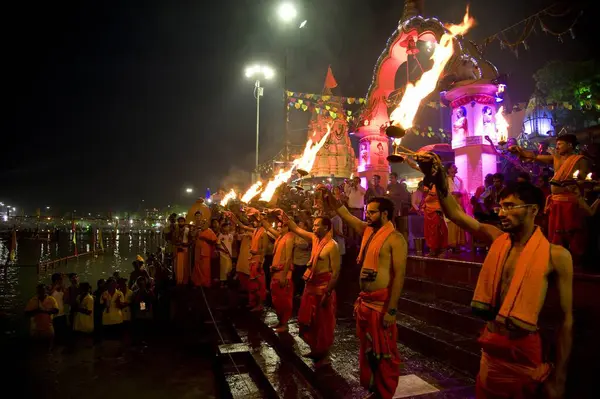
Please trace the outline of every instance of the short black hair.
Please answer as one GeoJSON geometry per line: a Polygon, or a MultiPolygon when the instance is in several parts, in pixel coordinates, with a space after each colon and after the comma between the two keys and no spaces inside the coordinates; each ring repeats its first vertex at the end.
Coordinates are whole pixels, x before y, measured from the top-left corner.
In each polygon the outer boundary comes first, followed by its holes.
{"type": "Polygon", "coordinates": [[[79,288],[80,286],[80,290],[82,290],[88,292],[91,290],[91,285],[87,282],[82,282],[84,283],[80,283],[79,288]]]}
{"type": "Polygon", "coordinates": [[[574,147],[576,147],[578,143],[577,137],[573,134],[565,134],[558,136],[556,139],[556,141],[563,141],[570,144],[574,147]]]}
{"type": "Polygon", "coordinates": [[[531,182],[531,175],[529,173],[525,172],[520,172],[517,177],[520,178],[524,179],[527,182],[531,182]]]}
{"type": "Polygon", "coordinates": [[[504,182],[504,176],[503,174],[498,172],[499,173],[495,173],[492,177],[493,179],[497,179],[501,181],[502,182],[504,182]]]}
{"type": "Polygon", "coordinates": [[[332,228],[332,223],[330,218],[325,216],[319,216],[314,219],[316,220],[320,219],[322,224],[326,227],[328,227],[327,228],[329,232],[332,228]]]}
{"type": "Polygon", "coordinates": [[[63,276],[61,273],[55,273],[51,275],[51,280],[53,284],[61,280],[63,276]]]}
{"type": "Polygon", "coordinates": [[[391,176],[398,178],[398,174],[395,172],[391,172],[390,175],[391,176]]]}
{"type": "Polygon", "coordinates": [[[519,183],[517,182],[508,184],[499,194],[499,197],[501,200],[506,198],[511,195],[514,195],[525,203],[538,205],[540,212],[544,209],[545,199],[542,190],[536,186],[528,182],[519,183]]]}
{"type": "Polygon", "coordinates": [[[381,213],[382,213],[387,210],[387,214],[388,220],[392,220],[392,219],[394,215],[394,204],[389,198],[383,197],[375,197],[371,199],[370,199],[368,203],[372,203],[374,202],[378,204],[378,208],[381,213]]]}

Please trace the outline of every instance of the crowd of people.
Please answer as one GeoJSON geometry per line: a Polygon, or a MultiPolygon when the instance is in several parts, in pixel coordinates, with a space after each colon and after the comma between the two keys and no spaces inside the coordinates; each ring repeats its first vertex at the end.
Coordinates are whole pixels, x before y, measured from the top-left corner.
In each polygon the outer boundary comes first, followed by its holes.
{"type": "Polygon", "coordinates": [[[152,324],[160,315],[159,299],[165,295],[170,277],[162,263],[157,260],[157,254],[149,254],[146,262],[140,255],[133,263],[133,270],[128,279],[120,276],[117,271],[111,278],[98,280],[94,292],[90,282],[80,282],[77,273],[53,273],[50,285],[38,284],[35,296],[28,301],[25,311],[30,318],[30,335],[38,341],[51,348],[58,346],[71,348],[80,341],[99,342],[105,339],[114,340],[125,339],[135,345],[145,345],[147,336],[152,333],[152,324]]]}
{"type": "Polygon", "coordinates": [[[431,256],[441,256],[453,241],[455,250],[464,244],[465,233],[475,236],[489,248],[473,297],[472,309],[488,323],[479,341],[483,347],[480,373],[477,382],[477,397],[494,397],[500,392],[517,397],[531,397],[543,384],[552,397],[561,397],[565,384],[567,364],[571,347],[573,262],[564,245],[576,256],[578,231],[563,227],[572,221],[576,211],[594,215],[599,201],[588,206],[582,195],[587,188],[570,179],[575,169],[586,171],[585,160],[573,153],[572,137],[558,137],[557,153],[547,158],[511,146],[511,152],[522,158],[555,163],[553,180],[541,178],[537,187],[526,174],[518,175],[516,182],[505,182],[502,173],[486,177],[486,184],[468,199],[454,165],[443,166],[436,154],[422,154],[410,165],[424,175],[418,190],[411,194],[395,173],[390,175],[390,183],[385,189],[376,175],[365,190],[355,178],[336,188],[320,185],[309,191],[282,185],[269,204],[231,202],[225,207],[214,205],[211,212],[197,210],[192,224],[173,213],[164,229],[165,251],[136,261],[129,281],[118,277],[99,282],[98,289],[92,296],[89,284],[78,282],[76,275],[69,275],[71,286],[64,289],[62,275],[53,275],[51,288],[41,285],[26,309],[32,317],[32,335],[64,337],[72,331],[87,334],[101,330],[103,337],[121,337],[126,329],[136,338],[149,330],[162,294],[172,288],[216,289],[237,289],[248,312],[261,312],[269,299],[279,321],[271,327],[284,334],[294,310],[294,296],[301,296],[297,317],[300,335],[310,348],[309,356],[318,367],[328,364],[336,323],[336,285],[341,269],[350,265],[343,260],[346,249],[357,253],[360,293],[355,304],[357,334],[360,342],[359,369],[361,384],[380,398],[392,398],[398,383],[400,359],[397,347],[396,313],[404,279],[408,245],[399,227],[404,216],[423,214],[425,235],[431,256]],[[554,369],[543,359],[537,319],[544,302],[550,275],[556,275],[563,319],[560,325],[554,369]],[[475,218],[466,210],[472,205],[475,218]]]}

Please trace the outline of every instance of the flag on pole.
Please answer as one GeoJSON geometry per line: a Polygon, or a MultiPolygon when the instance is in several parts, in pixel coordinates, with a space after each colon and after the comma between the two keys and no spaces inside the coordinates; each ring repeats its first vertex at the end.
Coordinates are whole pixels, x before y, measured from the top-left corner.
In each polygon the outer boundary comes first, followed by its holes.
{"type": "Polygon", "coordinates": [[[336,81],[332,72],[331,66],[329,66],[325,82],[325,88],[330,89],[332,89],[338,86],[338,85],[336,81]]]}
{"type": "Polygon", "coordinates": [[[17,244],[16,231],[13,227],[11,238],[11,240],[9,246],[9,257],[10,261],[14,262],[16,258],[16,250],[17,244]]]}
{"type": "Polygon", "coordinates": [[[74,219],[72,222],[72,232],[73,236],[72,239],[74,246],[74,254],[77,255],[78,255],[77,244],[76,229],[76,225],[74,219]]]}

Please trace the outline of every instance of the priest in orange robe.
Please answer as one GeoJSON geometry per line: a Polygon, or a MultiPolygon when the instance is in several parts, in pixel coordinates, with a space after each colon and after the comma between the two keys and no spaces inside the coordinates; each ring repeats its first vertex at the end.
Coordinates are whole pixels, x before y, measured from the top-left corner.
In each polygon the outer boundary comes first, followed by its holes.
{"type": "Polygon", "coordinates": [[[278,318],[278,323],[272,327],[278,332],[284,332],[288,330],[288,322],[292,315],[293,305],[294,288],[292,280],[293,262],[294,234],[290,232],[287,224],[283,224],[280,231],[273,229],[264,218],[263,220],[263,227],[269,231],[276,239],[274,246],[274,254],[271,269],[270,267],[271,277],[270,290],[273,307],[278,318]]]}
{"type": "Polygon", "coordinates": [[[194,261],[194,268],[192,274],[192,282],[195,287],[211,287],[211,257],[216,245],[218,244],[218,239],[216,235],[209,227],[208,220],[203,218],[203,214],[199,211],[194,214],[195,217],[196,229],[194,261]]]}

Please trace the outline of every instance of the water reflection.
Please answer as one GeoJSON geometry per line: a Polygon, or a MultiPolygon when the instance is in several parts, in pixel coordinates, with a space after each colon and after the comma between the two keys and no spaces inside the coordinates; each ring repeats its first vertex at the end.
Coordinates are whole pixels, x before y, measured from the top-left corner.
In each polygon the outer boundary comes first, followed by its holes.
{"type": "MultiPolygon", "coordinates": [[[[51,274],[56,272],[67,273],[74,272],[78,273],[81,282],[89,282],[95,288],[98,279],[112,276],[114,272],[119,272],[123,276],[128,276],[132,268],[131,263],[138,254],[144,256],[147,249],[154,251],[161,243],[158,234],[149,235],[127,234],[118,234],[105,242],[105,251],[92,255],[83,255],[78,258],[53,264],[45,268],[38,268],[39,263],[72,255],[74,251],[74,246],[70,235],[63,235],[58,242],[41,241],[29,239],[18,239],[15,263],[5,267],[4,262],[9,256],[7,242],[0,240],[0,258],[3,262],[0,266],[0,326],[9,334],[27,333],[27,322],[23,316],[23,310],[28,299],[34,295],[36,283],[50,283],[51,274]]],[[[77,244],[80,254],[90,247],[91,239],[90,235],[78,235],[77,244]]]]}

